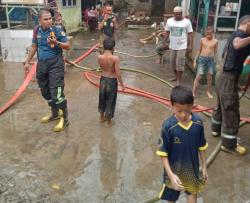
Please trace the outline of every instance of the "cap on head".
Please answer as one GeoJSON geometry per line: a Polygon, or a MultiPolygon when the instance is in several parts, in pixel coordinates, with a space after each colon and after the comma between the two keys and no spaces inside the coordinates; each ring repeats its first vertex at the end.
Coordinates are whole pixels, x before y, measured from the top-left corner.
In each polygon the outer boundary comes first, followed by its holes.
{"type": "Polygon", "coordinates": [[[176,8],[175,6],[173,12],[176,13],[182,13],[183,10],[182,9],[180,6],[176,6],[176,8]]]}

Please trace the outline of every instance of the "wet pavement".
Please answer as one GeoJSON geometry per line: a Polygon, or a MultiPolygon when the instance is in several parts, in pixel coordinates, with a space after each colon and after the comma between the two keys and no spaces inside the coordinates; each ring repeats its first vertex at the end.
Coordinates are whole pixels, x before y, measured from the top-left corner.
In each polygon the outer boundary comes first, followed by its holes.
{"type": "MultiPolygon", "coordinates": [[[[58,133],[51,132],[55,123],[40,124],[40,118],[50,112],[46,103],[42,98],[36,83],[32,82],[24,93],[11,108],[0,116],[0,203],[20,202],[83,203],[142,203],[156,196],[160,192],[162,173],[161,159],[155,155],[162,122],[167,117],[171,114],[171,109],[152,100],[131,95],[119,94],[114,120],[115,124],[111,129],[98,122],[99,115],[97,110],[98,100],[98,89],[92,85],[84,78],[81,70],[67,66],[65,78],[66,84],[65,93],[68,100],[70,125],[64,132],[58,133]]],[[[250,153],[243,157],[237,157],[221,152],[209,168],[209,181],[205,190],[200,194],[198,202],[215,203],[245,203],[250,202],[250,153]]],[[[24,75],[21,63],[6,63],[0,62],[0,107],[13,95],[23,80],[24,75]]],[[[124,30],[120,33],[116,49],[130,54],[141,55],[151,55],[154,51],[154,44],[141,45],[138,39],[147,35],[149,30],[124,30]]],[[[121,67],[127,67],[148,72],[166,80],[173,76],[168,64],[154,64],[155,58],[134,58],[121,54],[121,67]]],[[[162,83],[144,75],[128,72],[123,72],[123,79],[125,84],[163,96],[168,97],[171,89],[162,83]]],[[[73,48],[70,52],[70,59],[74,60],[85,52],[87,47],[94,45],[97,41],[98,35],[79,32],[74,38],[73,48]]],[[[219,139],[210,136],[210,119],[200,113],[203,119],[207,138],[209,144],[208,155],[212,152],[219,139]]],[[[194,102],[207,106],[214,106],[216,99],[209,100],[205,95],[205,86],[201,86],[199,95],[194,102]]],[[[250,148],[250,125],[246,125],[241,128],[239,133],[242,143],[250,148]]],[[[90,67],[97,67],[97,51],[88,57],[79,64],[90,67]]],[[[244,97],[241,101],[241,110],[242,116],[250,117],[249,100],[244,97]]],[[[190,70],[185,70],[183,83],[191,87],[194,78],[190,70]]],[[[180,202],[185,202],[185,196],[181,195],[180,202]]]]}

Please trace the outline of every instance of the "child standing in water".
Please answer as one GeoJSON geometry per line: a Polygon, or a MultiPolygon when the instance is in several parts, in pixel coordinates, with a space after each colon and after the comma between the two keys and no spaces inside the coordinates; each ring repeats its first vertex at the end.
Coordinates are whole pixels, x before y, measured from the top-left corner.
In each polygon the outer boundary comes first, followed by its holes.
{"type": "Polygon", "coordinates": [[[193,89],[193,96],[195,97],[196,95],[198,86],[203,74],[207,73],[207,95],[209,98],[213,98],[211,91],[212,79],[212,77],[215,71],[215,61],[217,61],[217,54],[218,40],[213,37],[214,33],[213,32],[213,28],[209,26],[206,30],[205,37],[201,39],[200,44],[199,51],[198,49],[197,55],[194,61],[194,68],[195,68],[197,64],[197,74],[194,82],[193,89]]]}
{"type": "Polygon", "coordinates": [[[181,191],[184,191],[187,195],[187,202],[192,203],[197,202],[197,194],[203,187],[208,178],[205,156],[205,151],[208,145],[204,135],[204,129],[202,121],[199,117],[191,112],[193,106],[194,98],[192,94],[192,90],[183,86],[177,86],[173,88],[170,97],[172,106],[174,113],[172,116],[165,120],[162,126],[160,142],[159,143],[159,148],[156,154],[160,156],[164,167],[163,186],[159,196],[160,199],[166,200],[170,203],[175,203],[178,199],[181,191]],[[199,159],[200,157],[202,172],[202,177],[200,177],[199,170],[199,159]]]}
{"type": "Polygon", "coordinates": [[[110,128],[114,123],[111,119],[113,118],[116,104],[117,92],[118,89],[117,78],[120,83],[122,87],[122,90],[124,90],[124,85],[121,76],[119,64],[119,58],[118,56],[114,56],[113,53],[115,45],[115,41],[111,38],[106,38],[103,42],[104,52],[103,54],[98,56],[98,61],[101,68],[102,72],[100,80],[99,97],[99,104],[98,108],[100,113],[100,122],[105,122],[107,119],[107,123],[110,128]]]}

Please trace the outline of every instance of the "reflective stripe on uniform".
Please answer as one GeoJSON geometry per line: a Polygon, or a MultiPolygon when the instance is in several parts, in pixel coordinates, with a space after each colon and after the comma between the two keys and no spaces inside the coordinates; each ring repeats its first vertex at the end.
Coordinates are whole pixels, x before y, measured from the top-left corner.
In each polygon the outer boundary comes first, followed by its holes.
{"type": "Polygon", "coordinates": [[[232,135],[228,134],[222,132],[221,135],[221,137],[228,139],[236,139],[237,136],[236,135],[232,135]]]}
{"type": "Polygon", "coordinates": [[[211,120],[212,123],[220,125],[221,123],[221,121],[218,121],[213,118],[211,120]]]}
{"type": "Polygon", "coordinates": [[[58,87],[57,90],[57,100],[56,104],[58,104],[62,103],[65,99],[65,98],[61,96],[62,92],[62,88],[60,87],[58,87]]]}

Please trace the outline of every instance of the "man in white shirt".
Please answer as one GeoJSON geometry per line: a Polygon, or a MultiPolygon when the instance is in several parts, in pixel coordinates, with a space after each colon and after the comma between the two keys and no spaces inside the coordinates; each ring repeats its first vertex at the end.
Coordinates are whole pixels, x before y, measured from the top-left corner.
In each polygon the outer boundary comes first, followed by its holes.
{"type": "Polygon", "coordinates": [[[170,53],[170,60],[171,66],[173,69],[175,76],[175,78],[171,80],[176,82],[176,84],[179,85],[181,80],[183,71],[184,71],[185,61],[185,55],[187,48],[190,52],[192,49],[192,31],[193,33],[192,25],[189,19],[183,18],[182,13],[182,8],[178,6],[176,7],[175,7],[173,11],[174,15],[175,16],[167,20],[167,23],[165,29],[166,33],[165,38],[165,43],[169,38],[170,44],[169,43],[170,53]]]}

